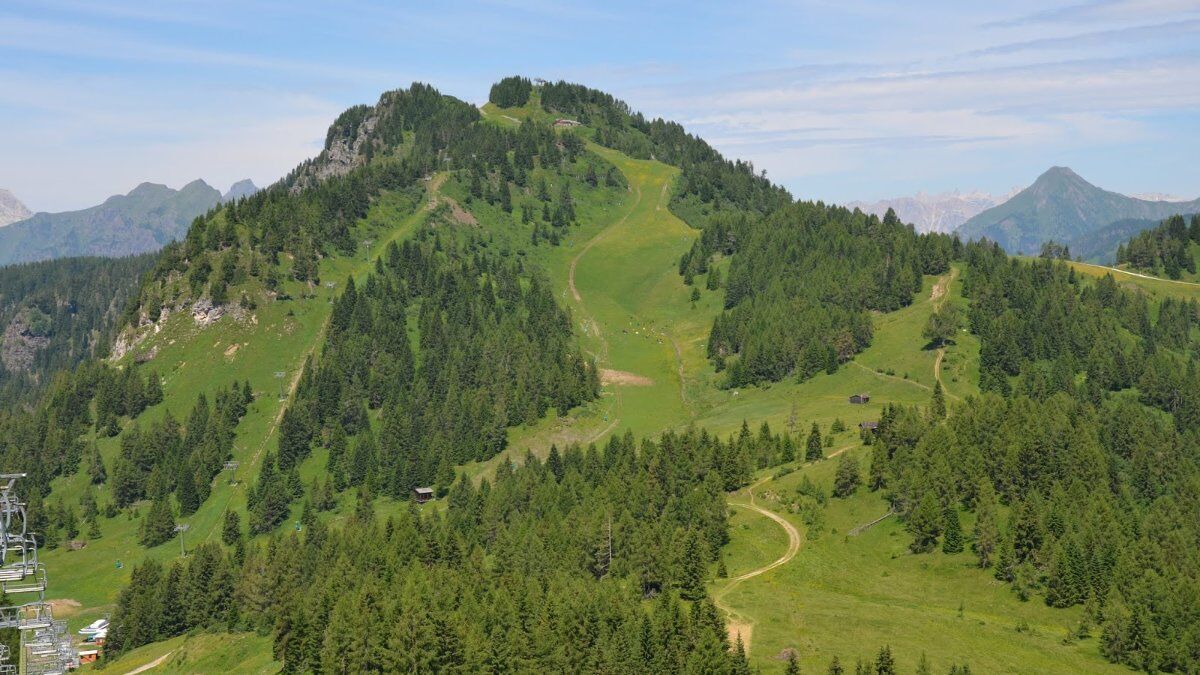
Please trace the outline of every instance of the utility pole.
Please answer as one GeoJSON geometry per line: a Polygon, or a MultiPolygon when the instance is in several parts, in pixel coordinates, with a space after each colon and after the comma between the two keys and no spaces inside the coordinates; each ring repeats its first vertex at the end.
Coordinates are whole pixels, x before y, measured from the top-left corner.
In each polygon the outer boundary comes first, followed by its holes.
{"type": "Polygon", "coordinates": [[[189,529],[190,525],[185,523],[176,525],[174,529],[179,534],[181,551],[181,557],[186,557],[186,551],[184,539],[184,533],[189,529]]]}

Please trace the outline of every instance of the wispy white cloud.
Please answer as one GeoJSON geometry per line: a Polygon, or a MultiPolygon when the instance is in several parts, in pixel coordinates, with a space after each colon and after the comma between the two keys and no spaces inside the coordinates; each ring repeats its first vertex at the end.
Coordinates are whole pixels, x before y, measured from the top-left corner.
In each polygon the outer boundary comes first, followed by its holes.
{"type": "Polygon", "coordinates": [[[1093,1],[1045,9],[1032,13],[985,23],[983,27],[987,28],[1025,26],[1034,24],[1078,22],[1125,21],[1142,21],[1174,15],[1200,14],[1200,8],[1194,0],[1093,0],[1093,1]]]}
{"type": "Polygon", "coordinates": [[[972,51],[968,56],[980,56],[996,54],[1008,54],[1025,51],[1042,50],[1061,50],[1085,47],[1109,47],[1115,44],[1123,44],[1127,45],[1131,42],[1160,41],[1174,38],[1200,35],[1200,19],[1189,19],[1149,25],[1141,25],[1080,33],[1065,36],[1051,37],[1000,44],[972,51]]]}
{"type": "Polygon", "coordinates": [[[116,29],[99,29],[83,24],[33,19],[10,15],[0,15],[0,25],[6,27],[0,33],[0,46],[35,53],[83,57],[104,61],[183,64],[219,68],[240,68],[284,72],[292,74],[354,80],[383,77],[388,74],[385,70],[330,65],[318,62],[230,50],[200,48],[161,43],[144,39],[139,35],[116,29]]]}

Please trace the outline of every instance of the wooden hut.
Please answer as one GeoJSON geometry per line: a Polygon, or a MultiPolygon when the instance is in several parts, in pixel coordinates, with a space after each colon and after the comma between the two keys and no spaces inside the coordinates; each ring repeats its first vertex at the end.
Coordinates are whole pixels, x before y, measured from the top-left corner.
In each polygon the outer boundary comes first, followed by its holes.
{"type": "Polygon", "coordinates": [[[866,393],[857,393],[849,397],[849,402],[852,404],[864,404],[869,403],[870,399],[870,395],[866,393]]]}
{"type": "Polygon", "coordinates": [[[414,501],[419,504],[426,503],[434,498],[434,492],[432,488],[428,487],[418,487],[413,490],[414,501]]]}

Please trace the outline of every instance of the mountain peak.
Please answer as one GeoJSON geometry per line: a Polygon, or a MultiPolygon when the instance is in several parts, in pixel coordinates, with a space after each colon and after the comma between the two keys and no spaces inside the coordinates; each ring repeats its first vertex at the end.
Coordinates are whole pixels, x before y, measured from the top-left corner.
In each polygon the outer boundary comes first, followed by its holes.
{"type": "Polygon", "coordinates": [[[1093,189],[1097,188],[1068,167],[1062,166],[1053,166],[1047,170],[1036,179],[1031,188],[1036,190],[1044,188],[1059,189],[1058,186],[1067,185],[1073,185],[1093,189]]]}
{"type": "Polygon", "coordinates": [[[0,227],[28,218],[33,215],[26,206],[9,191],[5,189],[0,188],[0,227]]]}
{"type": "Polygon", "coordinates": [[[252,195],[260,189],[249,179],[244,179],[234,183],[222,197],[222,202],[227,202],[252,195]]]}
{"type": "Polygon", "coordinates": [[[210,190],[215,190],[211,186],[202,179],[195,179],[180,188],[180,192],[202,188],[210,190]]]}
{"type": "Polygon", "coordinates": [[[1106,190],[1091,184],[1068,167],[1054,166],[1046,171],[1029,187],[1002,204],[977,214],[958,228],[964,239],[987,238],[997,242],[1010,253],[1035,254],[1044,242],[1051,240],[1077,247],[1076,243],[1107,226],[1120,220],[1135,219],[1153,222],[1177,213],[1191,213],[1200,207],[1200,201],[1179,203],[1145,201],[1106,190]]]}

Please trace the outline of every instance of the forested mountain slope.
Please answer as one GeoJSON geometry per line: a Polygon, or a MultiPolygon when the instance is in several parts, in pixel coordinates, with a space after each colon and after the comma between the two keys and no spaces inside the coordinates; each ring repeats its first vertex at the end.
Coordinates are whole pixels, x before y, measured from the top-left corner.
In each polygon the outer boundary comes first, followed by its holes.
{"type": "Polygon", "coordinates": [[[997,242],[1010,254],[1036,254],[1046,241],[1068,242],[1082,240],[1089,234],[1118,221],[1127,219],[1160,220],[1174,214],[1200,212],[1200,200],[1185,202],[1147,201],[1104,190],[1089,183],[1066,167],[1052,167],[1040,176],[1032,185],[1001,204],[976,215],[959,227],[957,232],[965,240],[984,238],[997,242]]]}
{"type": "MultiPolygon", "coordinates": [[[[46,537],[54,597],[80,605],[74,624],[112,613],[111,654],[163,652],[167,669],[187,670],[177,635],[252,630],[269,634],[253,661],[298,670],[519,670],[783,672],[790,654],[810,673],[863,659],[874,666],[988,671],[1105,672],[1116,662],[1180,672],[1196,654],[1194,610],[1195,551],[1196,463],[1193,305],[1073,274],[1063,262],[1022,263],[994,248],[917,234],[897,222],[800,202],[669,122],[647,121],[610,96],[576,85],[507,78],[482,111],[421,85],[385,94],[376,105],[347,110],[331,127],[324,151],[277,186],[207,214],[157,260],[110,363],[85,363],[28,410],[4,417],[7,465],[36,468],[30,507],[46,537]],[[805,535],[796,556],[772,567],[787,546],[780,519],[805,535]],[[411,498],[413,486],[431,487],[438,499],[418,507],[411,498]],[[775,352],[762,335],[803,335],[775,352]],[[88,546],[68,552],[61,541],[79,538],[88,546]],[[837,330],[868,337],[847,346],[837,330]]],[[[240,660],[198,640],[232,668],[240,660]]]]}
{"type": "Polygon", "coordinates": [[[198,179],[176,190],[160,184],[143,183],[125,195],[115,195],[99,205],[77,211],[58,213],[39,213],[0,229],[0,265],[73,256],[97,256],[116,257],[152,252],[184,234],[192,220],[218,204],[221,199],[221,193],[198,179]]]}
{"type": "Polygon", "coordinates": [[[0,326],[4,326],[0,344],[0,399],[7,405],[36,393],[58,371],[71,368],[85,359],[105,355],[116,330],[125,318],[124,311],[140,287],[142,275],[154,265],[153,254],[119,259],[74,258],[0,267],[0,326]]]}

